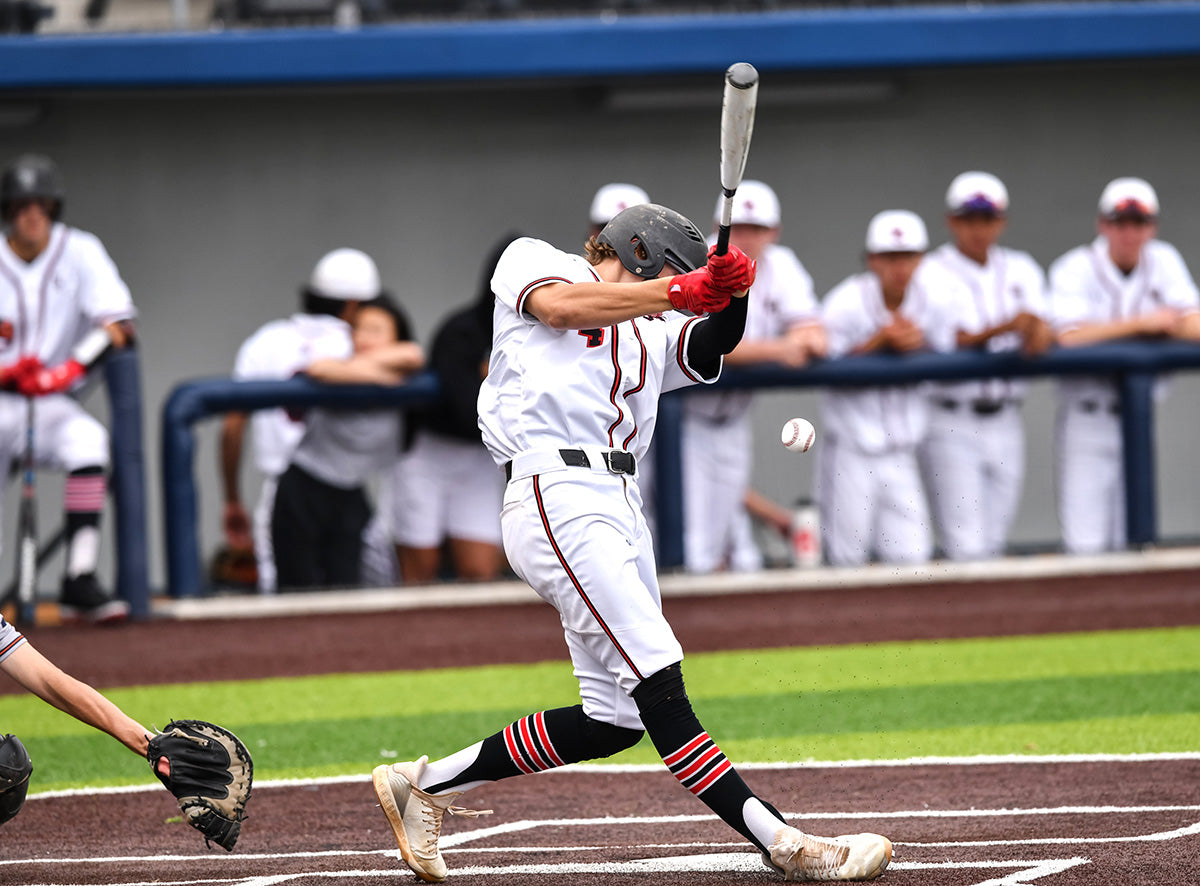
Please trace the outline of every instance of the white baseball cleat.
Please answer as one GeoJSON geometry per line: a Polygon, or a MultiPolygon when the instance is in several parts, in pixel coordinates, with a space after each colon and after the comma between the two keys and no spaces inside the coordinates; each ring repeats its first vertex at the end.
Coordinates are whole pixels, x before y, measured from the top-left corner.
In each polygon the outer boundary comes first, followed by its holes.
{"type": "Polygon", "coordinates": [[[429,794],[417,787],[420,775],[429,760],[425,755],[415,761],[380,765],[373,770],[373,781],[376,794],[395,836],[403,859],[418,877],[429,882],[440,882],[447,877],[447,867],[438,848],[438,841],[444,814],[471,817],[490,814],[492,810],[476,811],[450,805],[462,792],[429,794]]]}
{"type": "Polygon", "coordinates": [[[873,880],[882,874],[890,862],[893,852],[892,844],[886,837],[868,833],[825,838],[806,834],[793,827],[786,826],[779,829],[767,853],[763,854],[763,862],[790,881],[858,881],[873,880]]]}

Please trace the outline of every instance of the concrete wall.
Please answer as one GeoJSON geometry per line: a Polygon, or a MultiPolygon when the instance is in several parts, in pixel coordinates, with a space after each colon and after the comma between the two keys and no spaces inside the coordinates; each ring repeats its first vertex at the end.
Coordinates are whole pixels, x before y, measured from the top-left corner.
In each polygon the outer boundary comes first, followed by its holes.
{"type": "MultiPolygon", "coordinates": [[[[152,584],[163,581],[158,465],[158,416],[167,393],[182,379],[229,373],[238,346],[259,324],[294,309],[298,288],[321,253],[340,244],[361,247],[376,256],[387,284],[402,297],[426,343],[440,318],[474,292],[481,257],[498,235],[514,227],[572,249],[583,241],[586,210],[594,189],[608,180],[630,180],[707,227],[716,197],[718,106],[709,79],[664,79],[627,92],[623,83],[213,92],[62,94],[39,100],[40,118],[0,129],[0,157],[34,149],[56,156],[68,181],[67,218],[102,237],[132,288],[140,310],[150,479],[152,584]]],[[[770,182],[783,198],[784,242],[797,250],[823,294],[859,266],[865,223],[880,208],[910,208],[924,215],[935,241],[941,236],[941,199],[952,176],[967,168],[988,169],[1007,181],[1013,204],[1008,243],[1029,250],[1042,264],[1093,235],[1096,200],[1105,182],[1119,175],[1142,175],[1157,186],[1163,206],[1162,234],[1200,271],[1200,204],[1193,152],[1200,130],[1194,110],[1200,62],[1192,61],[876,73],[857,78],[776,75],[764,81],[747,175],[770,182]]],[[[1166,535],[1193,535],[1200,526],[1200,497],[1190,449],[1197,430],[1195,378],[1181,378],[1160,418],[1161,527],[1166,535]]],[[[774,443],[780,422],[795,413],[817,417],[812,393],[770,394],[759,400],[756,483],[786,503],[809,489],[812,458],[789,456],[774,443]]],[[[1059,537],[1052,505],[1050,385],[1037,383],[1029,409],[1030,470],[1017,541],[1053,543],[1059,537]]],[[[220,542],[215,421],[202,426],[199,470],[206,554],[220,542]]],[[[57,501],[44,501],[43,526],[57,523],[57,501]]],[[[16,495],[8,495],[4,537],[9,540],[16,495]]],[[[246,471],[247,498],[252,499],[257,478],[246,471]]],[[[12,573],[8,543],[0,575],[12,573]]]]}

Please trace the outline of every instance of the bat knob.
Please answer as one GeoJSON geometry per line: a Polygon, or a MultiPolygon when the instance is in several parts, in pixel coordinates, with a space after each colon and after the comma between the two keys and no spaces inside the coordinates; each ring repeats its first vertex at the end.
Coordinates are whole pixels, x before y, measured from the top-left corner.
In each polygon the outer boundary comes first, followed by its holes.
{"type": "Polygon", "coordinates": [[[738,62],[730,66],[726,73],[726,81],[735,88],[742,89],[748,89],[758,83],[759,75],[756,69],[752,64],[745,62],[738,62]]]}

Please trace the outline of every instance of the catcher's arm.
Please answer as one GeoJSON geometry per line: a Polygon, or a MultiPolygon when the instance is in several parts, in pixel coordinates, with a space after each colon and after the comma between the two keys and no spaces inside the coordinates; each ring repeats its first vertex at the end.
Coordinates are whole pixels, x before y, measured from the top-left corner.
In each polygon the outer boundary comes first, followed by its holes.
{"type": "Polygon", "coordinates": [[[92,687],[67,674],[47,659],[30,644],[26,642],[13,651],[0,665],[1,669],[25,689],[60,710],[93,727],[110,735],[140,756],[146,756],[148,745],[147,730],[123,712],[113,703],[92,687]]]}

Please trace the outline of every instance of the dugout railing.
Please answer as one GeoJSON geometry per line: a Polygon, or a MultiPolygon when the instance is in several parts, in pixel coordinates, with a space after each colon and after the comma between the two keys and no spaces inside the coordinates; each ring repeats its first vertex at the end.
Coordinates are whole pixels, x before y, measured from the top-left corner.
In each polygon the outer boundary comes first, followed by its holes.
{"type": "MultiPolygon", "coordinates": [[[[1187,342],[1120,341],[1080,348],[1059,348],[1033,359],[1015,353],[993,354],[959,352],[950,354],[868,355],[823,361],[799,370],[770,366],[726,370],[716,386],[742,389],[852,387],[994,377],[1044,377],[1099,374],[1114,377],[1120,390],[1126,491],[1126,518],[1130,548],[1145,547],[1158,541],[1153,387],[1156,377],[1163,372],[1200,368],[1200,345],[1187,342]]],[[[263,408],[320,406],[353,409],[376,407],[410,408],[435,401],[439,388],[437,377],[428,371],[397,387],[322,385],[303,378],[274,382],[236,382],[224,377],[184,382],[175,388],[164,406],[162,417],[162,477],[168,592],[175,597],[197,596],[205,591],[198,537],[198,500],[194,470],[195,442],[192,426],[202,419],[229,411],[252,411],[263,408]]],[[[663,396],[655,438],[659,567],[666,570],[682,566],[682,481],[680,465],[680,424],[683,392],[663,396]]]]}

